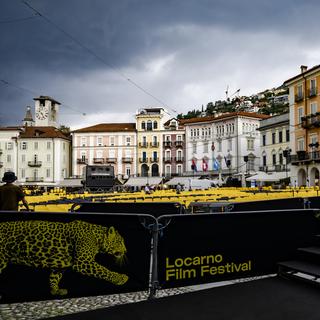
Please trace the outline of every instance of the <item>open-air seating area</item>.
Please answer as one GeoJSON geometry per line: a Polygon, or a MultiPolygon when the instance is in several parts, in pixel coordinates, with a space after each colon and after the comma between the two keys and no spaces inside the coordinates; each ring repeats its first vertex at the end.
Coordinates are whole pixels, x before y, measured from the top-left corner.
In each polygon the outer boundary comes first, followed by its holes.
{"type": "Polygon", "coordinates": [[[120,192],[108,193],[90,194],[86,192],[75,194],[67,194],[65,190],[53,189],[52,192],[43,193],[42,195],[33,195],[26,189],[27,200],[34,211],[63,212],[68,212],[74,203],[89,202],[174,202],[178,202],[188,207],[191,202],[210,202],[229,201],[236,202],[281,199],[297,197],[310,197],[319,195],[319,187],[309,187],[278,189],[271,189],[269,186],[264,188],[214,188],[206,190],[182,191],[178,194],[175,190],[171,189],[167,190],[157,190],[148,195],[143,191],[131,193],[120,192]]]}

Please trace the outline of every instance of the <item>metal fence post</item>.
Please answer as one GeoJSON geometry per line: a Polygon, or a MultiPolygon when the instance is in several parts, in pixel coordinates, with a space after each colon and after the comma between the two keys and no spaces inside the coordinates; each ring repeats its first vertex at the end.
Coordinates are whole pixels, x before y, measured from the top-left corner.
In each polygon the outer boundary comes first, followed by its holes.
{"type": "Polygon", "coordinates": [[[159,287],[158,276],[158,247],[159,227],[158,220],[156,220],[156,221],[152,226],[152,238],[153,244],[151,261],[152,265],[151,274],[151,283],[149,295],[148,299],[154,299],[156,296],[156,292],[159,287]]]}

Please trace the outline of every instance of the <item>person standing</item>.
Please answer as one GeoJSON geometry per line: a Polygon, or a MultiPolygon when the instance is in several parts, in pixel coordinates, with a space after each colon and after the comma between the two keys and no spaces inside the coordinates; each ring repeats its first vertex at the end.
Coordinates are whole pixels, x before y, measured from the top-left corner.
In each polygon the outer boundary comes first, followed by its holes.
{"type": "Polygon", "coordinates": [[[17,177],[16,177],[14,172],[5,172],[2,181],[6,183],[5,185],[0,186],[0,210],[5,211],[18,211],[19,202],[22,201],[25,207],[30,212],[28,202],[26,201],[25,196],[22,190],[19,186],[13,184],[13,182],[17,180],[17,177]]]}

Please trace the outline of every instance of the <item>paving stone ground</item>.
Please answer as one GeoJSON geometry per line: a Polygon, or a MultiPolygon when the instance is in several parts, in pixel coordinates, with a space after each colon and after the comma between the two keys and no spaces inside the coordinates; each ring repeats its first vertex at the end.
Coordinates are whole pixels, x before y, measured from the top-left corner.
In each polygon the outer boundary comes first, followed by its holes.
{"type": "MultiPolygon", "coordinates": [[[[50,317],[97,309],[128,303],[136,302],[148,299],[149,293],[145,291],[131,293],[110,295],[106,296],[85,297],[69,299],[31,302],[7,304],[0,305],[0,320],[33,320],[50,318],[50,317]]],[[[245,279],[198,285],[189,287],[185,287],[161,290],[158,290],[156,297],[162,297],[180,294],[198,290],[236,283],[264,278],[265,277],[254,277],[245,279]]]]}
{"type": "MultiPolygon", "coordinates": [[[[146,290],[142,292],[137,292],[131,293],[102,296],[87,297],[59,300],[42,301],[8,304],[0,305],[0,320],[32,320],[48,318],[55,316],[68,314],[78,312],[92,310],[127,303],[137,302],[148,299],[149,294],[146,290]]],[[[178,289],[170,289],[158,291],[157,297],[179,294],[192,291],[190,288],[180,288],[178,289]]]]}

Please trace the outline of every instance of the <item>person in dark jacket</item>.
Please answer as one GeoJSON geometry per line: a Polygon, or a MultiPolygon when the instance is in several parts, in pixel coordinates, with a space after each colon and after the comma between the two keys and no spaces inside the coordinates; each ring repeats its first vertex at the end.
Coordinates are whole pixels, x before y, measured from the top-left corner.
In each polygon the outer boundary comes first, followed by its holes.
{"type": "Polygon", "coordinates": [[[5,211],[18,211],[19,202],[22,201],[22,202],[28,211],[29,211],[29,207],[28,203],[25,199],[25,196],[22,190],[19,186],[14,185],[13,182],[17,180],[17,177],[16,177],[14,172],[5,172],[2,181],[6,183],[5,185],[0,186],[0,210],[5,211]]]}

